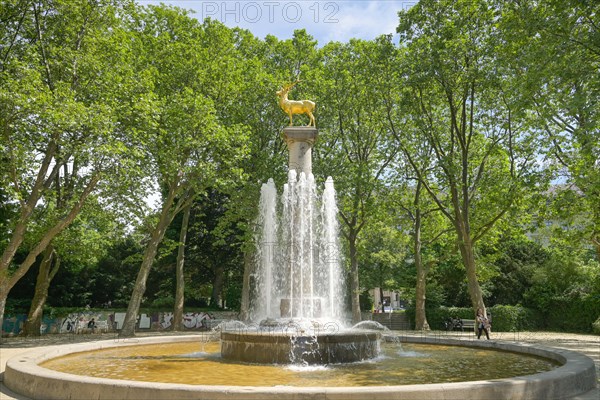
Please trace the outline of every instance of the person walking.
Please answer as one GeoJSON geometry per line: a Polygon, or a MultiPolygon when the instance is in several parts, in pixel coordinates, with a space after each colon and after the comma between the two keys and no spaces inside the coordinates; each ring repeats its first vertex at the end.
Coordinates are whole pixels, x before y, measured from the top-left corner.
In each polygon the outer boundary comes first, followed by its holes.
{"type": "Polygon", "coordinates": [[[484,314],[481,308],[478,308],[476,314],[476,320],[478,325],[478,331],[477,338],[480,339],[482,332],[485,332],[485,334],[488,341],[490,339],[489,335],[490,323],[488,319],[484,314]]]}

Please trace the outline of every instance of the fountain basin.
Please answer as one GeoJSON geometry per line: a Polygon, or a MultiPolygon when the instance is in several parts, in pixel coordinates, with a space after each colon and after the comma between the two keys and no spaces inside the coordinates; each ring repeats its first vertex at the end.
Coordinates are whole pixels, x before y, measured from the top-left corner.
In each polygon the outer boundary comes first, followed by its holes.
{"type": "Polygon", "coordinates": [[[367,397],[383,399],[463,399],[468,398],[495,399],[499,398],[522,399],[564,399],[586,392],[596,387],[596,373],[593,361],[584,355],[566,350],[507,342],[481,341],[466,341],[440,337],[400,337],[402,342],[456,345],[510,351],[543,357],[558,361],[563,366],[547,372],[513,378],[453,383],[391,386],[349,387],[264,387],[242,386],[214,386],[139,382],[81,376],[57,372],[38,366],[41,362],[75,352],[84,352],[98,349],[142,344],[165,343],[183,341],[200,341],[201,337],[197,335],[139,338],[123,340],[113,340],[64,346],[57,346],[37,349],[9,360],[6,367],[4,382],[9,389],[30,398],[59,399],[70,398],[119,399],[161,399],[166,398],[189,399],[279,399],[283,398],[306,399],[363,399],[367,397]]]}
{"type": "Polygon", "coordinates": [[[222,331],[221,336],[221,355],[224,359],[241,362],[268,364],[326,364],[355,362],[373,358],[379,354],[379,343],[381,336],[379,332],[360,330],[353,330],[348,332],[322,333],[313,336],[292,334],[283,332],[232,332],[222,331]]]}

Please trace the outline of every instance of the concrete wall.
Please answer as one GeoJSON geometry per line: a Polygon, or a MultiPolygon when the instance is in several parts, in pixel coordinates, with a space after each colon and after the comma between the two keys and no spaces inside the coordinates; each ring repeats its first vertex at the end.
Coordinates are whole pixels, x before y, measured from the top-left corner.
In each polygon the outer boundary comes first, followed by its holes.
{"type": "MultiPolygon", "coordinates": [[[[71,333],[75,333],[76,328],[78,321],[82,321],[86,322],[95,317],[95,321],[106,321],[111,330],[120,329],[119,323],[125,315],[124,311],[104,310],[100,311],[83,309],[83,310],[71,313],[65,316],[50,318],[46,316],[43,319],[43,329],[42,334],[71,333]]],[[[215,321],[236,319],[238,313],[231,311],[211,311],[207,312],[188,312],[184,313],[184,326],[191,331],[199,331],[208,329],[212,327],[215,321]]],[[[136,330],[141,331],[156,331],[169,330],[173,319],[173,311],[158,311],[156,312],[142,313],[138,316],[138,320],[136,326],[136,330]]],[[[15,336],[19,334],[27,317],[25,313],[5,317],[2,327],[2,336],[15,336]]]]}

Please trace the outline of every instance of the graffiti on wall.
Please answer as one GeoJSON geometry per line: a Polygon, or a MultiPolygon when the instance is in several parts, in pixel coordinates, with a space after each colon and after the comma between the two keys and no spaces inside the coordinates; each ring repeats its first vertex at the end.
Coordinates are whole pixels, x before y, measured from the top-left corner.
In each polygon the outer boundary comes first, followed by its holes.
{"type": "MultiPolygon", "coordinates": [[[[58,318],[43,318],[43,327],[42,334],[53,333],[80,333],[86,328],[89,321],[93,318],[97,324],[106,324],[111,331],[115,328],[120,330],[125,313],[119,312],[85,310],[80,312],[71,313],[66,316],[58,318]]],[[[136,328],[143,331],[154,331],[167,330],[171,329],[174,317],[173,312],[157,312],[141,314],[137,317],[136,328]]],[[[210,321],[215,318],[214,315],[204,312],[188,312],[183,315],[183,324],[186,329],[193,330],[207,330],[211,328],[210,321]]],[[[23,325],[27,318],[26,314],[16,314],[18,315],[5,317],[2,327],[2,336],[9,336],[18,335],[22,329],[23,325]]]]}

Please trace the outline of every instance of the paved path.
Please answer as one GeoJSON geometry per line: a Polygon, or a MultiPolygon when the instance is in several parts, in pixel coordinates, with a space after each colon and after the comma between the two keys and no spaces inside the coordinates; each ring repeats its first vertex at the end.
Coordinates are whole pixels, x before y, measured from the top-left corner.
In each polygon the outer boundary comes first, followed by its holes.
{"type": "MultiPolygon", "coordinates": [[[[599,380],[598,384],[599,388],[569,400],[600,400],[600,336],[579,334],[544,332],[518,332],[514,333],[492,332],[492,340],[505,341],[514,341],[524,343],[529,343],[572,350],[585,354],[594,360],[599,380]]],[[[60,335],[47,335],[38,339],[9,338],[0,343],[0,400],[28,400],[28,399],[11,392],[3,385],[2,376],[8,359],[12,357],[28,351],[32,348],[74,344],[75,343],[110,339],[115,338],[115,334],[75,335],[62,334],[60,335]]],[[[407,335],[414,336],[421,335],[459,338],[466,341],[478,339],[470,332],[446,332],[434,331],[425,333],[413,331],[396,331],[400,335],[407,335]]],[[[157,332],[140,335],[141,336],[155,336],[173,334],[166,332],[157,332]]]]}

